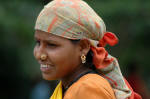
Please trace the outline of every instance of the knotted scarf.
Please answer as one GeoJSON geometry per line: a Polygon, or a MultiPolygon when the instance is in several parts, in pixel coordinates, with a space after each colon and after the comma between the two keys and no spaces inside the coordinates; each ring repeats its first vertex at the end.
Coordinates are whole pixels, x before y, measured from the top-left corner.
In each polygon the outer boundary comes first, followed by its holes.
{"type": "MultiPolygon", "coordinates": [[[[98,71],[102,74],[105,79],[109,82],[112,87],[116,97],[116,99],[142,99],[139,95],[134,92],[128,83],[124,78],[122,75],[117,59],[106,52],[105,48],[104,48],[106,44],[113,46],[118,42],[118,38],[114,34],[110,32],[106,32],[106,28],[104,22],[88,4],[81,0],[54,0],[46,5],[39,15],[36,22],[35,29],[54,34],[65,38],[72,39],[86,39],[90,41],[91,45],[91,51],[92,49],[94,55],[93,58],[93,63],[98,71]]],[[[61,81],[56,88],[53,94],[50,99],[62,99],[62,88],[61,81]]]]}

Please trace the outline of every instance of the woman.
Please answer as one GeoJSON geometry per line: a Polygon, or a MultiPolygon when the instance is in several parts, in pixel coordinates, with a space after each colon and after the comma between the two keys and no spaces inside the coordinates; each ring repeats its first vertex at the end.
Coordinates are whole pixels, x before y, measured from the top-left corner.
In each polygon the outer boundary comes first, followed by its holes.
{"type": "Polygon", "coordinates": [[[115,58],[108,54],[104,47],[107,43],[112,46],[116,44],[118,41],[117,37],[111,32],[106,32],[106,28],[104,23],[102,19],[94,12],[92,8],[87,5],[84,1],[80,0],[54,0],[46,5],[38,17],[36,22],[35,29],[35,38],[37,42],[34,51],[35,58],[37,59],[41,66],[42,75],[44,79],[49,80],[60,80],[60,82],[57,86],[53,94],[50,99],[110,99],[141,99],[140,96],[133,92],[133,91],[129,85],[125,80],[122,75],[117,61],[115,58]]]}

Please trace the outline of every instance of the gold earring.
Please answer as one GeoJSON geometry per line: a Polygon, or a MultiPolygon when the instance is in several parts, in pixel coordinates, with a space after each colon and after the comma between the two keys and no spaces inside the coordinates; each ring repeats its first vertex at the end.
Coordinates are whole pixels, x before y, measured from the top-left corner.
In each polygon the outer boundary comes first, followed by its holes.
{"type": "Polygon", "coordinates": [[[42,54],[40,58],[42,60],[46,60],[47,56],[48,55],[42,54]]]}
{"type": "Polygon", "coordinates": [[[81,56],[81,60],[83,64],[86,63],[86,57],[83,53],[81,56]]]}

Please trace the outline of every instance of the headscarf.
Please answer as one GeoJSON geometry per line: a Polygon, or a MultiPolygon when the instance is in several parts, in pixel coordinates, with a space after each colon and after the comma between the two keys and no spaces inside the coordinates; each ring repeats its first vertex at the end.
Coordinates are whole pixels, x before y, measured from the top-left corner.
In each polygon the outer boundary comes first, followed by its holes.
{"type": "MultiPolygon", "coordinates": [[[[96,13],[88,4],[81,0],[54,0],[46,5],[41,12],[38,17],[36,22],[35,29],[50,33],[69,39],[86,39],[90,41],[91,45],[91,51],[92,49],[94,55],[93,58],[93,63],[98,71],[100,72],[105,79],[109,82],[112,87],[116,97],[116,99],[142,99],[139,95],[134,92],[128,83],[124,78],[122,75],[117,59],[106,52],[105,48],[104,48],[106,44],[110,44],[108,45],[113,46],[118,42],[118,38],[114,34],[110,32],[106,32],[106,27],[103,21],[100,16],[99,17],[96,13]]],[[[56,88],[57,90],[55,90],[54,93],[55,94],[62,92],[58,90],[58,89],[61,89],[61,82],[60,83],[57,87],[59,86],[60,88],[56,88]]],[[[59,99],[57,98],[58,96],[57,95],[52,95],[51,99],[59,99]]]]}

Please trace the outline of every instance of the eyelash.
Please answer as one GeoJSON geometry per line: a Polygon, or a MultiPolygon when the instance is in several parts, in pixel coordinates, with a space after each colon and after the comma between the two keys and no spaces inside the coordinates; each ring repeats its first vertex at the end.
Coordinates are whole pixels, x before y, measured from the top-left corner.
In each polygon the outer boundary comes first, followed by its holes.
{"type": "Polygon", "coordinates": [[[58,46],[57,45],[49,43],[48,42],[48,46],[54,47],[58,46]]]}

